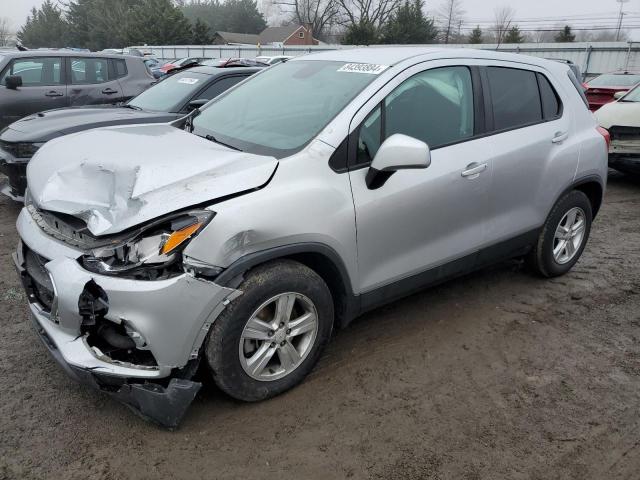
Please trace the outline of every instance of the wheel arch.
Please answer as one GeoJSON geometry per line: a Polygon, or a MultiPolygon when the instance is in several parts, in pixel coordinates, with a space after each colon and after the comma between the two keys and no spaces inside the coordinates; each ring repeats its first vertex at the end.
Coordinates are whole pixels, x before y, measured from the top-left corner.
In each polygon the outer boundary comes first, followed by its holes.
{"type": "Polygon", "coordinates": [[[564,192],[563,195],[567,193],[571,190],[577,190],[582,192],[586,195],[590,202],[592,207],[592,215],[594,220],[599,211],[603,201],[604,192],[604,188],[600,179],[594,175],[589,177],[586,177],[574,182],[570,189],[564,192]]]}
{"type": "Polygon", "coordinates": [[[221,286],[236,288],[240,285],[248,271],[260,265],[274,260],[285,259],[294,260],[314,270],[323,280],[327,285],[333,297],[336,327],[345,327],[359,312],[359,297],[354,294],[350,277],[346,267],[339,255],[333,248],[321,243],[298,243],[273,248],[248,254],[235,261],[216,278],[215,283],[221,286]]]}

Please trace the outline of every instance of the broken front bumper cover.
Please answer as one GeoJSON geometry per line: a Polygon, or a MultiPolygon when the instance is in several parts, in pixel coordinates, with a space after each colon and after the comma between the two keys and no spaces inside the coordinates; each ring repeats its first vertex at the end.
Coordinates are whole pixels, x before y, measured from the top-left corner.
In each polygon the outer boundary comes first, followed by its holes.
{"type": "Polygon", "coordinates": [[[200,387],[200,383],[190,381],[184,371],[199,360],[200,347],[212,323],[230,300],[241,293],[186,274],[166,280],[142,281],[99,275],[84,270],[77,261],[78,251],[47,236],[34,222],[24,208],[17,223],[22,242],[13,258],[27,294],[34,325],[44,343],[57,361],[69,375],[104,392],[123,402],[144,417],[166,427],[173,428],[177,426],[200,387]],[[124,322],[144,337],[147,349],[152,353],[158,365],[138,365],[112,359],[88,343],[88,336],[81,332],[82,317],[77,304],[87,282],[94,282],[106,291],[109,301],[109,310],[104,319],[113,323],[124,322]],[[39,299],[34,277],[28,271],[23,252],[29,251],[55,259],[44,264],[45,273],[51,281],[52,299],[50,307],[45,306],[39,299]]]}
{"type": "Polygon", "coordinates": [[[171,378],[165,387],[161,384],[148,382],[140,383],[132,383],[120,377],[114,377],[104,374],[96,373],[91,369],[81,368],[67,363],[54,341],[48,336],[47,331],[39,321],[37,315],[31,315],[33,326],[43,343],[56,361],[70,377],[79,382],[106,393],[115,399],[123,403],[143,418],[167,428],[172,429],[177,427],[200,388],[202,384],[187,379],[171,378]]]}

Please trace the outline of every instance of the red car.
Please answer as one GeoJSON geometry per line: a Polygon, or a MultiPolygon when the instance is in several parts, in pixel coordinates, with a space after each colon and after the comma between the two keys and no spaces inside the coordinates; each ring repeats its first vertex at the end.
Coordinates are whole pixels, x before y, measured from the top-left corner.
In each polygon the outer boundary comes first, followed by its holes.
{"type": "Polygon", "coordinates": [[[165,74],[175,69],[186,65],[192,63],[197,64],[195,63],[200,63],[207,60],[211,60],[210,58],[202,57],[188,57],[180,59],[171,60],[163,65],[159,70],[164,74],[165,74]]]}
{"type": "Polygon", "coordinates": [[[614,95],[618,92],[625,92],[631,89],[635,86],[640,83],[640,73],[626,72],[617,72],[605,74],[596,77],[585,84],[585,93],[589,103],[589,107],[591,111],[595,111],[604,105],[615,100],[614,95]]]}

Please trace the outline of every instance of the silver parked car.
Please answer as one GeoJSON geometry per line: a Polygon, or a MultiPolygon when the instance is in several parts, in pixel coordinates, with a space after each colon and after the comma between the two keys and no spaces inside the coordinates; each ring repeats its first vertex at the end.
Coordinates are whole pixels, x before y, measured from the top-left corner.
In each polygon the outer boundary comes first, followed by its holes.
{"type": "Polygon", "coordinates": [[[363,312],[431,285],[506,258],[525,256],[536,271],[547,278],[564,274],[579,260],[603,198],[607,172],[607,146],[567,65],[532,57],[475,50],[411,48],[362,48],[327,52],[291,60],[264,71],[223,94],[200,111],[173,124],[120,126],[92,130],[49,141],[29,162],[27,202],[17,221],[21,241],[14,258],[26,289],[35,326],[53,355],[72,376],[105,391],[162,425],[176,426],[200,386],[193,375],[200,362],[205,363],[218,387],[238,400],[258,401],[281,393],[301,382],[316,363],[334,328],[345,325],[363,312]]]}

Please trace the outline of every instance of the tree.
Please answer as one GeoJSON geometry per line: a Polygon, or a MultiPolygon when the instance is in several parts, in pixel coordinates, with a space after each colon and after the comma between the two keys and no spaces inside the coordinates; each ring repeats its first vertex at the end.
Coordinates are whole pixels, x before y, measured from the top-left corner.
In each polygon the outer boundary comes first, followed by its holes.
{"type": "Polygon", "coordinates": [[[394,12],[383,28],[381,42],[388,44],[418,44],[435,43],[436,39],[438,33],[433,20],[425,17],[424,12],[424,0],[405,0],[405,3],[394,12]]]}
{"type": "Polygon", "coordinates": [[[3,46],[8,46],[10,41],[12,37],[11,24],[8,18],[4,17],[0,17],[0,46],[5,47],[3,46]]]}
{"type": "Polygon", "coordinates": [[[563,43],[567,43],[574,42],[575,40],[575,36],[572,32],[572,30],[570,26],[569,25],[565,25],[562,31],[555,36],[555,41],[558,42],[563,43]]]}
{"type": "Polygon", "coordinates": [[[107,1],[99,0],[71,0],[67,5],[66,20],[67,18],[69,44],[75,47],[81,47],[93,50],[100,50],[106,48],[123,48],[130,44],[132,28],[130,24],[132,12],[134,7],[143,3],[139,0],[111,0],[107,1]]]}
{"type": "Polygon", "coordinates": [[[227,0],[222,6],[222,17],[225,23],[225,31],[241,33],[255,34],[259,33],[265,29],[267,25],[265,19],[259,11],[255,0],[227,0]]]}
{"type": "Polygon", "coordinates": [[[504,43],[523,43],[524,39],[520,31],[519,27],[516,25],[510,28],[504,38],[504,43]]]}
{"type": "Polygon", "coordinates": [[[30,48],[49,47],[57,48],[65,46],[66,42],[67,24],[64,19],[60,8],[53,4],[51,0],[45,0],[40,9],[32,8],[31,13],[28,17],[25,24],[19,31],[17,35],[20,43],[30,48]]]}
{"type": "Polygon", "coordinates": [[[340,7],[337,0],[273,0],[273,5],[277,5],[283,9],[285,14],[289,16],[292,22],[301,25],[311,25],[314,37],[321,39],[325,39],[331,29],[337,22],[340,11],[340,7]]]}
{"type": "Polygon", "coordinates": [[[342,40],[342,43],[348,45],[369,45],[379,43],[379,37],[378,30],[373,24],[362,22],[350,24],[342,40]]]}
{"type": "Polygon", "coordinates": [[[173,4],[171,0],[141,0],[132,8],[128,22],[129,26],[129,44],[138,44],[163,45],[170,44],[187,44],[191,42],[192,38],[191,26],[180,9],[173,4]]]}
{"type": "Polygon", "coordinates": [[[461,23],[465,12],[462,8],[461,0],[446,0],[440,7],[437,13],[439,19],[442,42],[446,44],[451,43],[456,34],[456,30],[461,23]]]}
{"type": "Polygon", "coordinates": [[[192,38],[191,43],[194,45],[208,45],[211,41],[211,36],[209,28],[199,17],[193,25],[192,30],[192,38]]]}
{"type": "Polygon", "coordinates": [[[483,43],[483,34],[482,30],[479,25],[470,33],[468,40],[468,43],[473,44],[479,44],[483,43]]]}
{"type": "Polygon", "coordinates": [[[504,6],[495,9],[494,14],[494,25],[495,43],[499,46],[503,41],[504,37],[510,29],[513,19],[515,12],[513,8],[509,6],[504,6]]]}
{"type": "Polygon", "coordinates": [[[379,41],[381,30],[400,5],[401,0],[337,0],[343,20],[342,25],[346,27],[346,33],[342,43],[349,44],[368,45],[379,41]]]}
{"type": "Polygon", "coordinates": [[[266,28],[266,22],[262,14],[258,11],[256,1],[254,0],[228,0],[221,4],[218,0],[195,0],[179,8],[187,19],[194,23],[199,19],[210,28],[210,32],[223,31],[228,31],[242,33],[251,33],[255,34],[259,33],[266,28]]]}

